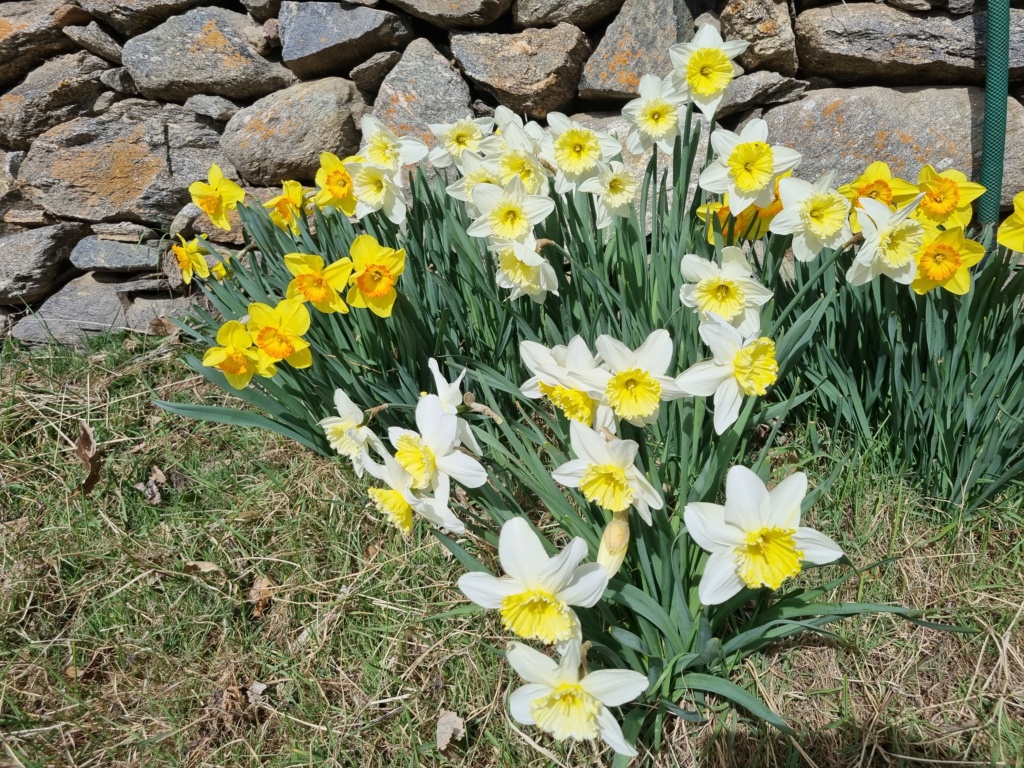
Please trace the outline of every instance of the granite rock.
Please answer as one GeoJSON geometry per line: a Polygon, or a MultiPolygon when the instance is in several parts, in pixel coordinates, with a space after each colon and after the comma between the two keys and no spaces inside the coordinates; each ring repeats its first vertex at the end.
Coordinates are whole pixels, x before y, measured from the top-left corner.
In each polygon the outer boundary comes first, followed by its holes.
{"type": "Polygon", "coordinates": [[[159,269],[161,260],[161,247],[156,244],[142,244],[128,243],[111,240],[102,240],[94,234],[81,239],[70,254],[70,261],[75,267],[84,271],[97,270],[108,272],[126,272],[151,271],[159,269]]]}
{"type": "Polygon", "coordinates": [[[48,298],[36,312],[21,319],[14,328],[11,334],[13,338],[30,343],[47,343],[52,341],[81,348],[88,337],[125,328],[124,302],[116,291],[117,282],[102,282],[90,273],[72,280],[57,292],[48,298]]]}
{"type": "Polygon", "coordinates": [[[205,0],[79,0],[79,4],[95,18],[107,24],[121,34],[129,37],[138,35],[156,26],[174,14],[178,14],[199,4],[205,0]]]}
{"type": "Polygon", "coordinates": [[[64,34],[84,48],[92,53],[118,65],[122,64],[122,45],[110,35],[97,23],[93,21],[84,26],[67,26],[63,28],[64,34]]]}
{"type": "Polygon", "coordinates": [[[282,2],[279,0],[241,0],[242,4],[257,21],[263,22],[278,16],[282,2]]]}
{"type": "Polygon", "coordinates": [[[402,58],[401,52],[395,50],[378,52],[365,61],[352,68],[349,76],[358,89],[369,93],[376,93],[380,87],[387,75],[402,58]]]}
{"type": "Polygon", "coordinates": [[[41,299],[50,291],[78,238],[85,234],[85,226],[73,223],[61,223],[0,237],[0,305],[20,306],[41,299]]]}
{"type": "Polygon", "coordinates": [[[191,110],[197,114],[208,117],[217,122],[225,123],[240,109],[239,105],[223,97],[206,95],[195,95],[188,98],[185,102],[184,107],[191,110]]]}
{"type": "Polygon", "coordinates": [[[562,23],[569,23],[581,28],[587,28],[603,20],[621,8],[624,0],[515,0],[512,11],[513,20],[516,26],[521,28],[556,25],[562,23]]]}
{"type": "Polygon", "coordinates": [[[731,0],[721,12],[720,23],[723,36],[728,40],[746,40],[749,44],[747,49],[739,58],[740,63],[747,69],[767,69],[791,77],[797,73],[798,59],[795,39],[787,0],[731,0]]]}
{"type": "Polygon", "coordinates": [[[76,47],[73,41],[63,34],[61,27],[54,18],[54,14],[63,4],[65,0],[22,0],[18,2],[0,2],[0,88],[10,85],[18,80],[38,63],[52,56],[71,51],[76,47]]]}
{"type": "Polygon", "coordinates": [[[808,86],[806,81],[799,80],[768,71],[758,71],[747,75],[743,75],[733,80],[716,112],[716,118],[721,118],[757,106],[790,102],[800,98],[808,86]]]}
{"type": "Polygon", "coordinates": [[[118,67],[103,71],[100,75],[100,81],[108,88],[120,94],[127,96],[141,96],[131,76],[126,67],[118,67]]]}
{"type": "Polygon", "coordinates": [[[436,26],[446,29],[483,26],[494,22],[510,8],[513,0],[390,0],[391,4],[436,26]]]}

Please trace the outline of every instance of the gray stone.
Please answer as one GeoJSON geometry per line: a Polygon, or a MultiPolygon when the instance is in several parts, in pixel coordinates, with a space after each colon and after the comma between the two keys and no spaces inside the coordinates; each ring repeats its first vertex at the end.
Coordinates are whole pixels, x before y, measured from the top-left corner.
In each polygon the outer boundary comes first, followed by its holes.
{"type": "Polygon", "coordinates": [[[171,16],[182,12],[199,4],[205,0],[79,0],[79,4],[94,17],[104,22],[123,35],[130,37],[140,34],[156,26],[171,16]]]}
{"type": "Polygon", "coordinates": [[[91,15],[79,6],[71,4],[63,4],[53,11],[52,17],[57,26],[63,28],[70,26],[80,26],[89,24],[93,20],[91,15]]]}
{"type": "Polygon", "coordinates": [[[20,228],[25,227],[36,227],[55,224],[58,222],[45,211],[34,207],[27,207],[17,201],[14,206],[3,214],[3,222],[20,228]]]}
{"type": "Polygon", "coordinates": [[[67,26],[63,28],[64,34],[87,50],[117,65],[122,65],[122,45],[99,26],[94,20],[85,26],[67,26]]]}
{"type": "Polygon", "coordinates": [[[350,78],[361,91],[376,93],[386,77],[402,57],[401,52],[395,50],[378,52],[365,61],[352,68],[350,78]]]}
{"type": "Polygon", "coordinates": [[[510,8],[513,0],[390,0],[391,4],[415,16],[445,29],[482,26],[494,22],[510,8]]]}
{"type": "Polygon", "coordinates": [[[582,28],[587,28],[615,13],[623,5],[623,0],[515,0],[512,12],[514,24],[522,28],[569,23],[582,28]]]}
{"type": "Polygon", "coordinates": [[[45,209],[63,217],[94,221],[128,221],[165,225],[189,199],[188,186],[194,181],[206,178],[210,165],[216,162],[230,179],[238,176],[218,147],[219,135],[209,121],[180,106],[130,99],[114,105],[106,114],[93,118],[81,118],[61,124],[35,139],[19,173],[26,195],[45,209]]]}
{"type": "Polygon", "coordinates": [[[918,12],[929,11],[934,7],[928,0],[886,0],[887,3],[895,7],[905,10],[918,12]]]}
{"type": "Polygon", "coordinates": [[[9,336],[15,322],[18,311],[16,308],[8,307],[0,307],[0,341],[9,336]]]}
{"type": "Polygon", "coordinates": [[[156,239],[158,235],[154,230],[147,227],[129,222],[116,222],[114,223],[98,223],[91,226],[92,232],[102,240],[110,240],[122,242],[135,243],[156,239]]]}
{"type": "Polygon", "coordinates": [[[123,302],[115,289],[116,283],[101,282],[89,273],[71,281],[45,301],[36,313],[26,316],[18,322],[11,334],[13,338],[30,343],[48,343],[53,341],[77,347],[83,347],[87,337],[124,329],[125,317],[123,302]]]}
{"type": "Polygon", "coordinates": [[[155,273],[133,276],[129,279],[118,281],[115,290],[120,297],[130,297],[140,293],[149,294],[164,293],[170,296],[174,294],[168,277],[155,273]]]}
{"type": "MultiPolygon", "coordinates": [[[[845,183],[859,176],[868,164],[878,159],[887,162],[895,175],[915,183],[921,166],[931,164],[938,172],[954,167],[976,180],[980,169],[984,90],[976,87],[913,87],[901,88],[866,87],[809,91],[800,101],[771,108],[765,112],[771,143],[793,147],[805,154],[797,174],[811,180],[831,169],[837,169],[839,183],[845,183]]],[[[1011,99],[1008,103],[1008,113],[1002,203],[1009,206],[1014,193],[1024,188],[1024,106],[1011,99]]]]}
{"type": "Polygon", "coordinates": [[[105,71],[100,74],[100,81],[108,88],[116,92],[126,96],[139,96],[140,94],[131,75],[125,67],[117,67],[105,71]]]}
{"type": "Polygon", "coordinates": [[[746,40],[749,44],[747,50],[739,57],[740,63],[747,69],[770,69],[787,76],[794,76],[798,68],[796,42],[790,18],[787,0],[732,0],[721,12],[720,21],[723,36],[728,40],[746,40]]]}
{"type": "Polygon", "coordinates": [[[702,26],[709,25],[720,33],[721,33],[721,22],[718,14],[709,11],[701,14],[694,19],[694,29],[699,30],[702,26]]]}
{"type": "Polygon", "coordinates": [[[0,2],[0,87],[7,86],[17,81],[36,64],[52,56],[75,50],[75,44],[63,34],[60,26],[54,18],[54,12],[63,5],[64,0],[23,0],[19,2],[0,2]]]}
{"type": "Polygon", "coordinates": [[[279,19],[283,61],[288,68],[302,79],[307,79],[347,73],[353,66],[379,51],[401,47],[413,38],[412,28],[403,16],[385,11],[333,2],[297,2],[286,0],[281,6],[279,19]]]}
{"type": "Polygon", "coordinates": [[[161,249],[158,245],[125,243],[111,240],[103,240],[92,234],[80,240],[71,253],[70,260],[75,267],[84,271],[97,270],[108,272],[125,272],[150,271],[158,269],[160,265],[161,249]]]}
{"type": "Polygon", "coordinates": [[[242,0],[242,3],[251,15],[258,21],[262,22],[272,18],[277,17],[281,6],[281,0],[242,0]]]}
{"type": "Polygon", "coordinates": [[[151,98],[183,101],[190,96],[202,93],[241,99],[260,97],[294,83],[296,77],[281,65],[262,58],[248,39],[247,34],[262,35],[261,28],[245,15],[221,8],[209,7],[196,9],[170,19],[151,31],[130,39],[124,47],[123,59],[141,93],[151,98]]]}
{"type": "Polygon", "coordinates": [[[638,92],[640,78],[647,73],[666,76],[673,70],[667,48],[677,43],[689,41],[694,36],[693,17],[684,0],[626,0],[620,12],[612,22],[594,52],[586,63],[579,88],[580,96],[587,99],[603,99],[607,98],[632,99],[638,92]]]}
{"type": "Polygon", "coordinates": [[[425,38],[419,38],[408,45],[400,61],[387,76],[381,86],[373,107],[373,115],[398,135],[415,136],[430,144],[436,139],[427,126],[433,123],[450,123],[472,114],[469,108],[470,94],[469,87],[457,70],[425,38]],[[415,89],[410,89],[410,83],[415,83],[415,89]]]}
{"type": "MultiPolygon", "coordinates": [[[[890,83],[898,85],[909,82],[948,83],[981,83],[984,79],[985,42],[987,33],[985,14],[957,17],[941,14],[921,15],[874,3],[857,3],[810,9],[801,13],[796,20],[796,36],[802,72],[807,75],[824,75],[840,83],[890,83]]],[[[1011,8],[1010,51],[1010,79],[1024,79],[1024,10],[1011,8]]]]}
{"type": "Polygon", "coordinates": [[[802,96],[807,87],[806,81],[786,77],[770,71],[758,71],[750,74],[741,76],[733,80],[716,112],[716,117],[721,118],[757,106],[790,102],[802,96]]]}
{"type": "Polygon", "coordinates": [[[0,97],[0,143],[9,148],[27,149],[34,138],[54,126],[88,113],[96,99],[105,91],[98,75],[109,66],[105,61],[85,52],[62,56],[47,62],[30,73],[24,82],[0,97]]]}
{"type": "Polygon", "coordinates": [[[190,109],[196,113],[210,118],[217,122],[227,122],[239,110],[240,106],[223,97],[207,95],[195,95],[188,98],[185,102],[184,107],[190,109]]]}
{"type": "Polygon", "coordinates": [[[262,28],[263,36],[267,46],[271,49],[278,48],[282,46],[280,35],[280,24],[277,18],[265,20],[262,28]]]}
{"type": "Polygon", "coordinates": [[[226,125],[221,142],[223,151],[244,178],[256,184],[277,185],[284,180],[312,181],[318,168],[320,152],[329,151],[343,157],[358,151],[360,137],[358,122],[352,112],[353,105],[361,102],[357,89],[350,81],[340,78],[325,78],[295,85],[272,94],[237,112],[226,125]]]}
{"type": "Polygon", "coordinates": [[[949,0],[944,9],[948,12],[956,15],[969,14],[978,11],[984,10],[986,4],[981,0],[949,0]]]}
{"type": "Polygon", "coordinates": [[[577,28],[569,24],[560,24],[552,29],[529,29],[517,34],[451,33],[452,52],[467,78],[516,113],[524,113],[534,118],[544,118],[548,112],[564,110],[574,98],[584,63],[591,50],[588,38],[577,28]]]}
{"type": "Polygon", "coordinates": [[[31,303],[45,296],[50,290],[70,252],[85,229],[81,224],[63,223],[0,237],[0,305],[21,305],[31,303]]]}
{"type": "Polygon", "coordinates": [[[136,332],[166,335],[164,319],[172,318],[182,318],[190,314],[194,303],[193,299],[186,297],[164,298],[140,298],[133,300],[126,313],[126,325],[136,332]]]}
{"type": "Polygon", "coordinates": [[[112,91],[106,91],[97,98],[93,104],[92,111],[94,115],[100,115],[106,113],[115,104],[126,99],[125,95],[112,91]]]}
{"type": "Polygon", "coordinates": [[[7,152],[0,150],[0,200],[4,199],[8,194],[14,190],[17,184],[17,176],[21,161],[23,160],[25,152],[7,152]]]}

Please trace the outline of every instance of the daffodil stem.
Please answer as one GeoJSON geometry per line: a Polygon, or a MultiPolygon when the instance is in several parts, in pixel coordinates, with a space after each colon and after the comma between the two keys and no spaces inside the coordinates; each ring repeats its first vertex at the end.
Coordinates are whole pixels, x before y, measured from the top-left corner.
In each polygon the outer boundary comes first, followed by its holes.
{"type": "Polygon", "coordinates": [[[775,322],[769,335],[771,338],[775,338],[783,322],[796,307],[799,300],[803,298],[807,293],[817,282],[823,273],[834,264],[845,251],[845,248],[841,248],[833,253],[831,257],[827,259],[823,259],[817,270],[805,281],[775,322]]]}

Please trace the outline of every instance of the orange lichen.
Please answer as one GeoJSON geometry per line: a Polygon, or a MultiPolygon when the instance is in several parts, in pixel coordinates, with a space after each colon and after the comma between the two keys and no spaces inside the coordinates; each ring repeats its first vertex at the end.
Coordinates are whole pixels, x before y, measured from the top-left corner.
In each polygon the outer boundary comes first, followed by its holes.
{"type": "Polygon", "coordinates": [[[193,56],[212,54],[217,57],[219,66],[227,70],[233,70],[238,69],[250,63],[249,58],[243,55],[237,46],[232,43],[218,27],[217,19],[210,19],[202,28],[196,38],[188,48],[188,55],[193,56]]]}

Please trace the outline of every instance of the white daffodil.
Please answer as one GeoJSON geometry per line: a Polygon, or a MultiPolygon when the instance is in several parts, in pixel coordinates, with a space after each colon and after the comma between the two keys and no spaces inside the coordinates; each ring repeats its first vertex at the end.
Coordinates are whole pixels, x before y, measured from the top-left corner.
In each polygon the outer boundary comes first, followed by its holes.
{"type": "Polygon", "coordinates": [[[558,170],[555,179],[555,191],[562,193],[577,189],[581,181],[597,173],[600,163],[607,163],[621,153],[621,146],[616,138],[607,133],[593,130],[571,120],[562,113],[552,112],[546,116],[549,126],[552,158],[558,170]]]}
{"type": "Polygon", "coordinates": [[[405,535],[411,533],[413,522],[413,512],[418,513],[434,525],[457,534],[464,533],[465,529],[463,524],[448,507],[450,485],[446,477],[440,484],[434,496],[418,495],[412,491],[413,478],[382,446],[379,454],[383,460],[383,464],[377,464],[365,454],[363,462],[368,473],[385,484],[385,487],[372,487],[368,489],[368,494],[375,507],[383,514],[405,535]]]}
{"type": "Polygon", "coordinates": [[[445,413],[457,416],[457,439],[461,445],[478,456],[482,455],[482,450],[469,423],[464,419],[458,416],[458,409],[463,403],[463,396],[460,388],[467,371],[465,367],[453,382],[449,382],[441,372],[437,362],[434,358],[429,358],[428,366],[433,376],[437,393],[445,413]]]}
{"type": "Polygon", "coordinates": [[[364,424],[365,418],[364,411],[356,405],[341,388],[335,390],[334,400],[338,416],[325,418],[319,422],[319,426],[323,429],[332,448],[341,455],[350,459],[357,477],[362,477],[364,468],[362,457],[367,444],[377,451],[385,450],[382,441],[364,424]]]}
{"type": "Polygon", "coordinates": [[[698,362],[682,373],[676,380],[677,388],[688,396],[714,396],[714,426],[716,433],[720,435],[737,420],[744,396],[764,396],[768,386],[775,384],[778,374],[774,342],[766,337],[744,339],[738,330],[716,316],[712,316],[710,321],[699,324],[699,333],[712,352],[713,359],[698,362]]]}
{"type": "Polygon", "coordinates": [[[622,114],[630,124],[626,142],[628,150],[634,154],[641,154],[656,145],[662,152],[671,155],[674,150],[674,141],[680,130],[680,107],[685,101],[685,96],[678,91],[674,83],[651,74],[645,74],[641,79],[639,85],[639,97],[627,103],[622,110],[622,114]]]}
{"type": "Polygon", "coordinates": [[[606,335],[599,336],[595,344],[605,367],[580,372],[576,375],[588,388],[594,397],[606,399],[616,416],[640,427],[657,421],[661,401],[673,400],[683,396],[674,379],[665,374],[673,360],[673,344],[669,333],[662,328],[651,333],[639,348],[632,350],[620,341],[606,335]]]}
{"type": "Polygon", "coordinates": [[[784,209],[770,222],[769,231],[774,234],[793,234],[792,248],[796,259],[805,262],[812,260],[825,248],[837,249],[852,237],[849,221],[850,201],[833,188],[836,175],[834,170],[819,177],[813,184],[797,178],[789,177],[778,179],[779,196],[784,209]]]}
{"type": "Polygon", "coordinates": [[[596,670],[580,677],[580,645],[576,643],[566,648],[560,662],[521,643],[513,642],[506,654],[509,663],[526,683],[511,694],[509,704],[513,718],[524,725],[534,725],[559,740],[568,738],[584,741],[595,740],[599,735],[616,753],[626,756],[634,756],[638,753],[625,739],[619,724],[608,708],[620,706],[639,697],[648,689],[649,682],[643,674],[631,670],[615,669],[596,670]]]}
{"type": "Polygon", "coordinates": [[[489,183],[473,187],[473,201],[480,215],[468,228],[468,234],[477,237],[498,237],[523,242],[532,232],[534,226],[544,220],[554,209],[554,201],[545,196],[528,194],[521,180],[514,176],[503,188],[489,183]]]}
{"type": "Polygon", "coordinates": [[[608,164],[601,164],[597,173],[581,182],[578,187],[578,191],[592,194],[595,205],[597,229],[602,229],[610,225],[615,217],[629,217],[630,207],[638,186],[632,176],[621,162],[612,161],[608,164]]]}
{"type": "Polygon", "coordinates": [[[397,427],[389,428],[389,438],[395,450],[395,459],[413,478],[412,488],[417,491],[428,489],[437,490],[445,476],[452,478],[466,487],[473,488],[483,485],[488,477],[486,471],[476,459],[458,449],[458,417],[446,412],[440,398],[436,395],[425,395],[418,401],[415,412],[415,420],[418,432],[397,427]]]}
{"type": "Polygon", "coordinates": [[[402,167],[422,160],[428,153],[427,145],[419,139],[412,137],[399,137],[387,128],[377,119],[371,115],[364,115],[360,122],[362,137],[362,148],[358,154],[372,164],[396,171],[402,167]]]}
{"type": "Polygon", "coordinates": [[[536,342],[524,341],[520,343],[520,354],[524,364],[534,375],[521,385],[523,396],[532,399],[546,398],[570,420],[615,431],[615,419],[610,407],[599,397],[595,398],[588,392],[586,383],[578,377],[578,373],[600,369],[600,360],[592,354],[588,346],[581,336],[577,335],[571,339],[567,345],[558,345],[550,349],[536,342]]]}
{"type": "Polygon", "coordinates": [[[727,474],[725,506],[697,502],[687,504],[684,510],[684,521],[689,534],[699,546],[711,553],[698,588],[698,596],[704,605],[720,605],[746,587],[778,589],[785,580],[800,573],[803,562],[821,565],[833,562],[843,556],[843,551],[832,539],[810,528],[800,526],[801,503],[807,492],[807,477],[802,471],[792,474],[770,491],[754,472],[744,466],[733,466],[727,474]]]}
{"type": "Polygon", "coordinates": [[[436,167],[447,167],[453,164],[461,168],[461,156],[467,151],[483,154],[493,150],[498,144],[497,137],[490,136],[494,123],[492,118],[479,118],[475,119],[466,117],[451,124],[431,124],[427,126],[439,143],[429,151],[428,161],[436,167]]]}
{"type": "Polygon", "coordinates": [[[684,254],[681,264],[682,277],[686,281],[680,290],[680,300],[684,306],[696,308],[705,322],[713,313],[738,329],[744,337],[757,332],[760,327],[760,307],[769,301],[774,293],[752,277],[753,270],[741,248],[728,246],[722,249],[722,266],[693,254],[684,254]]]}
{"type": "Polygon", "coordinates": [[[563,644],[580,637],[579,621],[570,606],[591,607],[599,601],[607,585],[608,575],[598,563],[579,564],[588,554],[587,543],[577,536],[557,556],[549,557],[542,541],[525,518],[513,517],[502,526],[498,547],[499,560],[506,576],[499,578],[485,572],[467,572],[458,581],[459,589],[473,602],[485,608],[498,610],[505,628],[526,639],[534,639],[549,644],[563,644]]]}
{"type": "Polygon", "coordinates": [[[510,300],[526,295],[537,304],[543,304],[549,293],[558,296],[558,281],[557,274],[548,260],[537,251],[535,238],[531,235],[523,242],[502,238],[492,238],[487,247],[494,253],[497,264],[496,283],[500,288],[511,290],[510,300]]]}
{"type": "Polygon", "coordinates": [[[496,131],[505,140],[507,148],[527,149],[535,155],[539,155],[548,139],[547,131],[536,121],[525,121],[511,110],[500,104],[495,110],[494,117],[496,131]],[[527,135],[529,143],[525,145],[519,131],[527,135]]]}
{"type": "Polygon", "coordinates": [[[493,162],[486,161],[477,153],[467,150],[461,155],[461,168],[462,176],[455,182],[446,188],[447,194],[451,197],[465,202],[467,211],[473,218],[480,214],[472,200],[473,189],[482,184],[501,185],[501,178],[493,162]]]}
{"type": "Polygon", "coordinates": [[[869,198],[860,198],[859,220],[864,240],[846,276],[848,282],[852,285],[860,285],[869,282],[880,274],[889,277],[898,283],[909,285],[915,279],[917,263],[914,256],[923,244],[925,232],[920,222],[909,217],[923,197],[923,193],[908,204],[894,212],[885,204],[869,198]]]}
{"type": "MultiPolygon", "coordinates": [[[[548,194],[548,179],[551,175],[531,149],[511,146],[495,154],[488,159],[495,169],[501,184],[506,184],[517,176],[523,184],[528,194],[548,194]]],[[[521,133],[522,129],[514,129],[521,133]]]]}
{"type": "Polygon", "coordinates": [[[403,191],[391,170],[385,167],[365,162],[351,162],[343,164],[351,179],[353,191],[356,197],[355,216],[360,219],[372,212],[382,210],[387,218],[398,225],[405,221],[407,209],[403,191]]]}
{"type": "Polygon", "coordinates": [[[723,129],[715,129],[710,138],[717,159],[702,171],[699,177],[699,185],[707,191],[717,194],[728,194],[730,212],[736,217],[751,205],[765,207],[771,203],[774,195],[776,179],[783,173],[796,167],[801,159],[800,153],[787,147],[768,145],[768,123],[758,118],[747,123],[740,134],[723,129]]]}
{"type": "Polygon", "coordinates": [[[690,99],[708,119],[712,118],[734,77],[732,60],[743,53],[749,45],[746,41],[734,41],[724,42],[718,30],[707,24],[702,26],[689,43],[674,45],[668,49],[673,66],[673,80],[680,94],[690,99]]]}
{"type": "Polygon", "coordinates": [[[586,499],[614,513],[634,507],[648,525],[652,524],[651,509],[662,509],[663,498],[634,463],[640,445],[632,440],[611,439],[574,420],[570,425],[571,448],[578,458],[571,460],[555,469],[552,474],[555,481],[567,487],[578,488],[586,499]]]}

